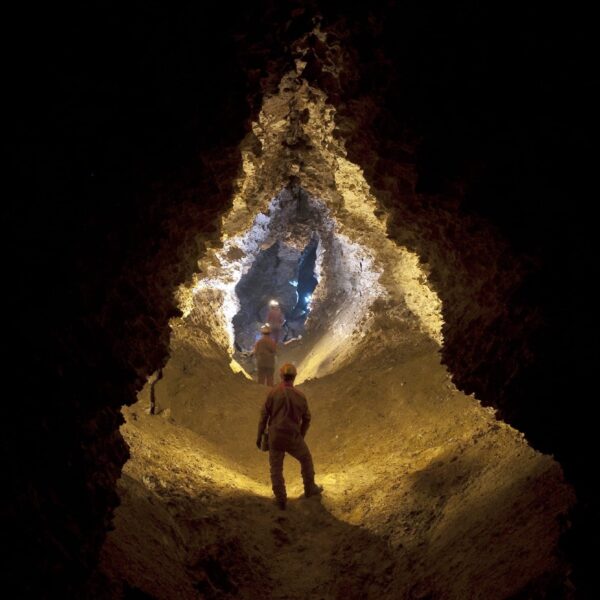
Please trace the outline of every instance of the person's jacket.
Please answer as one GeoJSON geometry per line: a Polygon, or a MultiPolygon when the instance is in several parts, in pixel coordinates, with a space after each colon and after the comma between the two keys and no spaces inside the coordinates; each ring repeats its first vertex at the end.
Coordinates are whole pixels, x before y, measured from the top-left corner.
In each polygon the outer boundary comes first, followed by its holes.
{"type": "Polygon", "coordinates": [[[281,329],[282,326],[285,320],[284,316],[280,308],[272,308],[268,311],[266,322],[273,328],[277,329],[281,329]]]}
{"type": "Polygon", "coordinates": [[[311,417],[306,397],[303,393],[292,386],[283,382],[270,391],[261,412],[258,435],[259,439],[268,424],[269,437],[278,436],[294,437],[298,435],[304,437],[310,425],[311,417]]]}
{"type": "Polygon", "coordinates": [[[265,335],[256,342],[253,352],[256,360],[256,367],[259,368],[274,369],[275,363],[276,347],[277,349],[276,342],[269,336],[265,335]]]}

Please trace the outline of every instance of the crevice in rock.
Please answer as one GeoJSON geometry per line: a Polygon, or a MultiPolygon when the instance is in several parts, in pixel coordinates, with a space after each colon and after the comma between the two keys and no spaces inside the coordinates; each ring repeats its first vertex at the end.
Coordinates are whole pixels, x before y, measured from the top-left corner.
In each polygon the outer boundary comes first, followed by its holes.
{"type": "Polygon", "coordinates": [[[247,273],[241,279],[234,289],[240,306],[240,311],[233,317],[234,337],[234,347],[241,352],[251,350],[260,333],[260,326],[268,322],[269,308],[270,303],[277,302],[285,318],[281,342],[285,343],[302,337],[306,320],[309,315],[312,295],[318,283],[314,273],[319,240],[317,235],[313,235],[304,249],[299,250],[280,242],[276,242],[258,254],[247,273]]]}

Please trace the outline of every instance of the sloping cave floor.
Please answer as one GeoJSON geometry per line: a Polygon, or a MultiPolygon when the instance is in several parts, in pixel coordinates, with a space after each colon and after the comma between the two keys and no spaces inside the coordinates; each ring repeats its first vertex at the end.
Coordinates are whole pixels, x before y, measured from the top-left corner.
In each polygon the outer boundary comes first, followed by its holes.
{"type": "Polygon", "coordinates": [[[331,375],[301,384],[308,397],[314,422],[306,437],[314,457],[318,482],[325,486],[323,498],[302,499],[298,465],[289,455],[284,466],[290,501],[284,513],[271,504],[267,454],[254,448],[259,410],[268,389],[231,372],[225,361],[198,360],[182,351],[173,355],[156,390],[164,411],[149,416],[147,388],[136,405],[123,410],[126,421],[121,430],[132,451],[119,484],[121,504],[103,550],[102,567],[113,597],[160,598],[272,598],[276,599],[331,598],[536,598],[563,587],[569,571],[558,550],[558,539],[575,495],[564,481],[560,466],[551,458],[531,449],[520,433],[494,418],[492,412],[454,388],[432,342],[415,335],[396,340],[393,347],[367,338],[356,361],[331,375]]]}

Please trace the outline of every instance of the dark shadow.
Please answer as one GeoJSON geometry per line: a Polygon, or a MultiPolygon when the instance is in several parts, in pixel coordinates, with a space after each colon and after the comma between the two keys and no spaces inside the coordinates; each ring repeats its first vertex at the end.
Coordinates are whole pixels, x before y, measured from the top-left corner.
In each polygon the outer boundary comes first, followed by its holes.
{"type": "Polygon", "coordinates": [[[433,461],[424,469],[412,473],[407,477],[412,484],[413,491],[420,496],[425,496],[431,500],[442,501],[464,490],[465,486],[478,477],[486,465],[484,458],[479,456],[469,456],[450,451],[448,451],[433,461]]]}
{"type": "MultiPolygon", "coordinates": [[[[455,575],[457,582],[464,578],[462,587],[481,586],[477,593],[492,593],[495,585],[505,585],[506,597],[524,598],[529,597],[568,597],[566,585],[568,566],[563,558],[562,570],[556,556],[559,537],[565,526],[565,511],[569,504],[569,494],[555,468],[549,462],[547,468],[536,466],[535,459],[522,463],[522,457],[515,457],[514,468],[507,464],[496,470],[490,460],[490,448],[486,441],[487,431],[482,431],[460,446],[438,457],[425,468],[408,476],[412,486],[409,498],[414,498],[415,510],[405,507],[417,533],[414,545],[406,546],[415,561],[422,552],[421,544],[429,545],[428,557],[429,565],[455,575]]],[[[501,450],[495,449],[498,461],[503,461],[501,450]]]]}
{"type": "Polygon", "coordinates": [[[289,499],[285,512],[276,507],[271,499],[241,492],[227,496],[219,496],[211,489],[194,498],[181,494],[180,490],[158,486],[152,491],[137,481],[127,477],[121,483],[122,504],[118,511],[115,531],[110,533],[102,563],[111,565],[110,579],[113,586],[135,591],[139,597],[164,597],[165,590],[173,589],[173,598],[181,597],[184,588],[191,597],[198,594],[205,599],[242,598],[341,598],[354,599],[395,597],[394,572],[397,564],[386,541],[359,527],[339,521],[328,512],[318,497],[289,499]],[[178,572],[186,578],[175,589],[172,582],[173,574],[178,572]],[[141,532],[138,541],[132,535],[132,530],[141,532]],[[144,546],[136,549],[134,541],[144,546]],[[170,522],[165,523],[166,512],[170,522]]]}

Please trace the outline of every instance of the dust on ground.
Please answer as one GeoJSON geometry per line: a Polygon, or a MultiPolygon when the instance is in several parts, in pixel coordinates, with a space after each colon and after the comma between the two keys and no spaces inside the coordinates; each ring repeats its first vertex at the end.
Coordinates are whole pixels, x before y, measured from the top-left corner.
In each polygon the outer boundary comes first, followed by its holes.
{"type": "Polygon", "coordinates": [[[306,438],[314,458],[318,482],[326,487],[322,498],[303,499],[298,465],[289,455],[284,466],[290,500],[286,511],[279,511],[271,501],[267,456],[254,446],[259,410],[268,389],[232,373],[226,363],[196,361],[182,352],[171,359],[158,389],[160,415],[149,415],[147,390],[136,405],[123,410],[126,420],[121,430],[132,451],[118,488],[122,501],[103,551],[102,563],[113,597],[175,598],[372,599],[421,598],[442,599],[535,597],[539,590],[564,589],[569,570],[558,552],[558,538],[565,525],[565,513],[574,500],[572,489],[564,483],[561,468],[553,459],[531,449],[520,433],[495,419],[493,412],[454,388],[433,343],[403,341],[394,350],[373,344],[362,357],[331,375],[303,383],[314,419],[306,438]]]}

